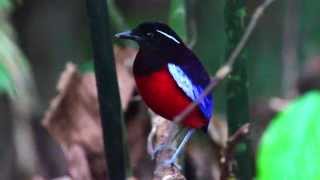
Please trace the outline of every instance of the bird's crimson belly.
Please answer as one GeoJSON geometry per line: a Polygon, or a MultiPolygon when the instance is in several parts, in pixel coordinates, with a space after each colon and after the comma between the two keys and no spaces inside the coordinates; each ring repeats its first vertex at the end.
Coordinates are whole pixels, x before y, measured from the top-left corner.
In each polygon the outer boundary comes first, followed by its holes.
{"type": "MultiPolygon", "coordinates": [[[[164,68],[160,70],[146,76],[136,75],[135,78],[138,90],[144,101],[154,112],[160,115],[169,120],[171,120],[177,115],[183,111],[191,102],[191,101],[177,85],[173,78],[171,76],[167,68],[164,68]]],[[[182,123],[185,126],[195,128],[200,128],[206,125],[209,121],[206,120],[198,108],[197,108],[185,118],[182,123]]]]}

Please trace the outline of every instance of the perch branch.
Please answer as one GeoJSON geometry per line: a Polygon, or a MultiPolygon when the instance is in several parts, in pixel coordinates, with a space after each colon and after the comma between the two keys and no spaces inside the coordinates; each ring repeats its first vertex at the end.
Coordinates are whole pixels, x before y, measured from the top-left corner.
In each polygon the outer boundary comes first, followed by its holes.
{"type": "Polygon", "coordinates": [[[232,70],[233,65],[240,53],[247,43],[249,39],[250,36],[255,28],[257,24],[264,12],[275,0],[265,0],[262,4],[257,7],[240,41],[229,57],[227,61],[217,72],[213,78],[212,77],[209,85],[208,85],[204,91],[197,100],[190,104],[187,108],[174,118],[174,122],[178,123],[182,121],[186,116],[192,112],[195,107],[210,93],[212,92],[227,75],[229,75],[232,70]]]}
{"type": "MultiPolygon", "coordinates": [[[[176,124],[172,123],[161,117],[156,115],[152,115],[152,122],[153,132],[149,134],[148,143],[148,149],[150,154],[154,153],[155,149],[154,147],[160,147],[168,144],[168,140],[172,139],[173,134],[175,134],[180,130],[178,129],[176,124]]],[[[177,167],[173,166],[168,166],[163,163],[166,160],[170,158],[173,153],[174,150],[169,148],[165,148],[156,153],[155,156],[155,167],[153,180],[167,179],[168,180],[185,180],[185,178],[182,173],[177,167]]]]}

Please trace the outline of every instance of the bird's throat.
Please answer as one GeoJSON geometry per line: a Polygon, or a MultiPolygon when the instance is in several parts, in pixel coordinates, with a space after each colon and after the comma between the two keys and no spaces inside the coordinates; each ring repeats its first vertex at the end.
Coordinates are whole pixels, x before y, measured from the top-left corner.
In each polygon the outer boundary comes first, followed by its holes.
{"type": "Polygon", "coordinates": [[[158,71],[162,68],[166,66],[167,62],[167,59],[160,56],[158,56],[154,53],[146,51],[142,51],[140,50],[137,55],[134,61],[133,70],[134,75],[142,76],[151,74],[154,72],[158,71]]]}

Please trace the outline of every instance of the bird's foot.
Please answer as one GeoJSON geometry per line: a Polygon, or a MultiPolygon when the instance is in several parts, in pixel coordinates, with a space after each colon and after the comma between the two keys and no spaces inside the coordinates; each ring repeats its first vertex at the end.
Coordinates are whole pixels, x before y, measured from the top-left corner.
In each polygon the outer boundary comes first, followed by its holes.
{"type": "Polygon", "coordinates": [[[166,159],[163,163],[164,166],[169,167],[173,167],[173,166],[177,168],[178,170],[182,170],[181,166],[180,166],[176,160],[177,159],[170,158],[172,159],[167,160],[166,159]]]}
{"type": "Polygon", "coordinates": [[[157,154],[158,153],[161,151],[166,150],[170,150],[175,151],[176,149],[174,146],[165,144],[161,144],[163,145],[158,145],[153,151],[151,154],[151,158],[154,159],[155,159],[155,157],[157,154]]]}

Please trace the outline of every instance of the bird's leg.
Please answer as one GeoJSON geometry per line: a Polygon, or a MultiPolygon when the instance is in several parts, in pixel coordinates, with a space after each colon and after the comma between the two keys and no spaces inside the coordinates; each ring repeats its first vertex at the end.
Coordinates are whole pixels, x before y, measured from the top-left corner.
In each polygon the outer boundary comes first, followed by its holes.
{"type": "Polygon", "coordinates": [[[167,165],[174,165],[179,169],[181,169],[179,165],[176,162],[177,159],[180,153],[183,149],[187,142],[188,142],[192,135],[195,131],[195,129],[189,129],[187,132],[187,133],[178,147],[175,152],[170,159],[165,161],[164,164],[167,165]]]}
{"type": "Polygon", "coordinates": [[[174,134],[173,138],[169,138],[167,142],[167,143],[159,145],[156,147],[155,148],[151,153],[152,160],[153,159],[154,159],[157,153],[165,149],[175,150],[177,149],[173,146],[172,142],[176,139],[177,139],[179,135],[183,132],[185,128],[180,128],[182,129],[179,129],[177,133],[174,134]]]}

